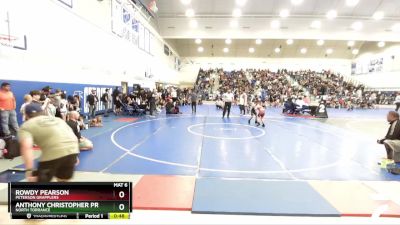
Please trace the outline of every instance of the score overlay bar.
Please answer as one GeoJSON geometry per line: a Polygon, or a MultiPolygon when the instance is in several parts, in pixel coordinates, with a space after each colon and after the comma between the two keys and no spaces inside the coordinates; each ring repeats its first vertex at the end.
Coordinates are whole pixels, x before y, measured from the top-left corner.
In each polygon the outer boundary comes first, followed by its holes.
{"type": "Polygon", "coordinates": [[[89,182],[61,183],[28,183],[20,182],[18,183],[9,183],[8,194],[9,202],[8,209],[12,218],[19,219],[107,219],[128,219],[132,210],[132,182],[89,182]]]}

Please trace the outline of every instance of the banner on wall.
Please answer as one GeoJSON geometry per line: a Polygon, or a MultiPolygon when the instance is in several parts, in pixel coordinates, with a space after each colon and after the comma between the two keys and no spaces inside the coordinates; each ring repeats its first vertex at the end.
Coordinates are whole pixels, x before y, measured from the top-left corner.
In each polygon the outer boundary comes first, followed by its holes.
{"type": "Polygon", "coordinates": [[[112,0],[112,32],[116,34],[122,38],[132,43],[133,45],[138,46],[139,44],[139,29],[140,23],[138,19],[136,18],[137,14],[130,4],[124,4],[119,0],[112,0]]]}
{"type": "Polygon", "coordinates": [[[352,64],[352,75],[359,75],[366,74],[383,72],[385,69],[386,64],[384,63],[385,61],[383,57],[378,57],[376,58],[371,58],[373,59],[359,61],[355,63],[352,64]]]}
{"type": "Polygon", "coordinates": [[[143,50],[144,50],[145,46],[145,36],[144,38],[145,34],[144,29],[145,29],[143,25],[140,22],[139,27],[139,34],[138,32],[139,40],[139,48],[143,50]]]}
{"type": "Polygon", "coordinates": [[[144,48],[145,52],[150,53],[150,34],[149,30],[145,28],[144,31],[144,48]]]}
{"type": "Polygon", "coordinates": [[[150,34],[150,42],[149,40],[150,48],[149,46],[150,50],[150,54],[152,55],[155,55],[155,39],[153,34],[151,32],[150,34]]]}

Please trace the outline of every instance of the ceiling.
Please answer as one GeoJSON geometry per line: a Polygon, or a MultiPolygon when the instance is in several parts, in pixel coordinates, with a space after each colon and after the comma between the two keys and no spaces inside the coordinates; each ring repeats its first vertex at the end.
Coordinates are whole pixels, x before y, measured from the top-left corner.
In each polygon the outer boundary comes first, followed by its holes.
{"type": "Polygon", "coordinates": [[[298,39],[352,40],[371,41],[399,41],[400,32],[394,32],[391,27],[400,22],[400,0],[362,0],[355,6],[348,7],[345,0],[306,0],[300,5],[293,6],[290,0],[248,0],[244,6],[240,7],[236,5],[235,0],[192,0],[189,5],[183,5],[180,0],[157,0],[158,13],[156,19],[160,33],[164,38],[177,39],[197,38],[210,39],[221,39],[225,38],[240,39],[260,38],[269,39],[285,39],[289,38],[298,39]],[[324,14],[331,9],[337,10],[338,17],[329,21],[324,14]],[[363,22],[363,28],[359,31],[351,30],[351,24],[356,21],[363,22]],[[382,11],[386,14],[383,19],[378,21],[374,20],[371,16],[378,11],[382,11]],[[313,29],[309,27],[313,20],[321,21],[321,29],[313,29]],[[232,11],[236,8],[241,8],[242,16],[238,18],[233,18],[232,11]],[[290,16],[286,18],[280,18],[279,13],[283,9],[290,10],[290,16]],[[279,20],[281,24],[280,28],[274,30],[270,25],[272,20],[279,20]],[[195,13],[193,18],[185,17],[185,10],[191,7],[195,13]],[[188,25],[190,20],[196,20],[198,24],[197,28],[192,28],[188,25]],[[234,19],[238,22],[238,28],[230,28],[230,22],[234,19]]]}
{"type": "Polygon", "coordinates": [[[242,39],[232,40],[231,44],[226,44],[224,39],[203,39],[201,44],[196,44],[194,39],[167,39],[167,42],[176,48],[180,57],[213,57],[257,57],[280,58],[300,57],[307,58],[319,58],[323,57],[334,58],[353,58],[352,49],[360,49],[366,42],[356,41],[354,46],[348,49],[347,41],[324,41],[323,46],[318,46],[316,40],[294,40],[292,45],[287,45],[286,40],[280,39],[264,39],[261,44],[257,45],[254,39],[242,39]],[[306,48],[308,53],[304,54],[301,53],[301,48],[306,48]],[[334,51],[327,56],[326,52],[330,48],[334,51]],[[198,52],[198,47],[203,47],[204,51],[202,52],[198,52]],[[255,49],[254,53],[249,53],[249,48],[253,48],[255,49]],[[276,54],[275,49],[280,47],[280,52],[276,54]],[[224,52],[223,48],[228,48],[229,52],[224,52]]]}

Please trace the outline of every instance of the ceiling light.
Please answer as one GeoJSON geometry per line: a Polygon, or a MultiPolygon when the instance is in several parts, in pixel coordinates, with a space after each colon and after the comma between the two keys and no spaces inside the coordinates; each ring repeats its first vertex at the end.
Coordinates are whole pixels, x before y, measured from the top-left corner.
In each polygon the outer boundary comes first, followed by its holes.
{"type": "Polygon", "coordinates": [[[283,9],[281,10],[279,15],[281,16],[279,17],[286,18],[290,15],[290,11],[287,9],[283,9]]]}
{"type": "Polygon", "coordinates": [[[391,28],[392,31],[395,32],[400,32],[400,23],[395,23],[397,24],[394,24],[391,28]]]}
{"type": "Polygon", "coordinates": [[[256,50],[252,47],[250,47],[249,50],[250,53],[254,53],[255,51],[256,50]]]}
{"type": "Polygon", "coordinates": [[[192,19],[192,20],[189,21],[189,26],[192,28],[197,28],[198,27],[198,23],[197,20],[192,19]]]}
{"type": "Polygon", "coordinates": [[[310,24],[310,26],[311,28],[316,29],[320,29],[321,27],[321,21],[317,20],[316,20],[314,21],[310,24]]]}
{"type": "Polygon", "coordinates": [[[275,53],[280,53],[281,49],[282,48],[276,47],[278,48],[275,48],[274,52],[275,50],[275,53]]]}
{"type": "Polygon", "coordinates": [[[201,44],[202,42],[202,40],[200,39],[196,39],[195,42],[197,44],[201,44]]]}
{"type": "Polygon", "coordinates": [[[192,9],[187,9],[185,13],[186,17],[193,17],[195,14],[194,10],[192,9]]]}
{"type": "Polygon", "coordinates": [[[351,41],[353,40],[347,42],[347,46],[352,47],[355,45],[355,41],[351,41]]]}
{"type": "Polygon", "coordinates": [[[232,13],[233,17],[241,17],[242,14],[241,9],[237,8],[235,9],[234,9],[232,13]]]}
{"type": "Polygon", "coordinates": [[[377,46],[381,48],[385,46],[385,42],[381,41],[380,42],[379,41],[377,45],[379,45],[377,46]]]}
{"type": "Polygon", "coordinates": [[[230,52],[229,51],[229,48],[225,47],[224,49],[223,47],[223,52],[226,53],[230,52]]]}
{"type": "Polygon", "coordinates": [[[289,39],[286,41],[287,45],[292,45],[294,41],[292,40],[294,39],[289,39]]]}
{"type": "Polygon", "coordinates": [[[237,28],[239,25],[237,20],[231,20],[230,23],[230,27],[233,28],[237,28]]]}
{"type": "Polygon", "coordinates": [[[191,0],[180,0],[182,4],[187,5],[191,3],[191,0]]]}
{"type": "Polygon", "coordinates": [[[328,55],[333,53],[333,49],[330,48],[326,50],[326,54],[328,54],[328,55]]]}
{"type": "Polygon", "coordinates": [[[317,43],[317,45],[320,46],[324,45],[325,41],[324,43],[324,40],[320,39],[322,40],[318,40],[317,43]]]}
{"type": "Polygon", "coordinates": [[[346,5],[350,7],[357,5],[359,2],[359,0],[346,0],[346,5]]]}
{"type": "Polygon", "coordinates": [[[351,28],[355,31],[360,31],[363,27],[363,23],[359,21],[354,22],[351,26],[351,28]]]}
{"type": "Polygon", "coordinates": [[[384,17],[384,12],[382,11],[378,11],[373,14],[373,19],[378,20],[382,20],[384,17]]]}
{"type": "Polygon", "coordinates": [[[359,50],[357,49],[353,49],[352,52],[353,55],[357,55],[359,52],[359,50]]]}
{"type": "Polygon", "coordinates": [[[247,0],[236,0],[236,4],[239,6],[244,6],[246,4],[247,0]]]}
{"type": "Polygon", "coordinates": [[[280,27],[280,21],[278,20],[275,20],[271,21],[271,28],[275,29],[279,29],[280,27]]]}
{"type": "Polygon", "coordinates": [[[306,54],[307,52],[307,48],[303,48],[299,51],[303,54],[306,54]]]}
{"type": "Polygon", "coordinates": [[[262,44],[262,40],[260,39],[256,39],[255,43],[258,45],[262,44]]]}
{"type": "Polygon", "coordinates": [[[294,5],[299,5],[304,2],[303,1],[303,0],[291,0],[291,3],[294,5]]]}
{"type": "Polygon", "coordinates": [[[337,11],[335,10],[331,10],[326,13],[326,17],[331,20],[337,17],[337,11]]]}
{"type": "Polygon", "coordinates": [[[200,46],[201,47],[198,47],[197,51],[199,52],[203,52],[204,50],[204,48],[200,46]]]}
{"type": "Polygon", "coordinates": [[[230,43],[231,45],[232,41],[231,39],[227,39],[226,38],[225,43],[229,45],[230,43]]]}

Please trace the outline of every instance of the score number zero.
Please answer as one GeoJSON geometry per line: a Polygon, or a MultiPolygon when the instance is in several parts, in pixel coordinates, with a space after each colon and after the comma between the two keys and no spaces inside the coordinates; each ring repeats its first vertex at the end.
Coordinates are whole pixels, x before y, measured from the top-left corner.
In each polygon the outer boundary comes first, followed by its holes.
{"type": "MultiPolygon", "coordinates": [[[[128,187],[128,184],[126,183],[114,183],[114,187],[128,187]]],[[[120,199],[124,199],[125,195],[125,192],[124,191],[120,191],[118,192],[118,196],[120,199]]],[[[125,204],[119,204],[118,208],[120,211],[124,211],[125,209],[125,204]]]]}

